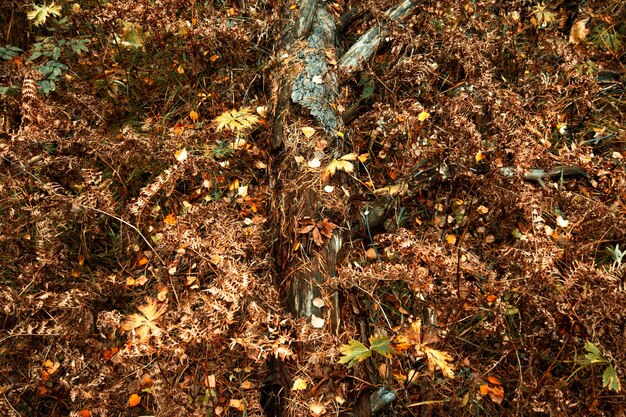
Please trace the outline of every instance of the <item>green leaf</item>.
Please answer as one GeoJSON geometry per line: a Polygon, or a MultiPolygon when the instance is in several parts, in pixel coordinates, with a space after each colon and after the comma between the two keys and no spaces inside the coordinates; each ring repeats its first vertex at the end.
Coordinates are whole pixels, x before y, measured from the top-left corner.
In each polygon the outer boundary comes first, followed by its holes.
{"type": "Polygon", "coordinates": [[[356,340],[350,340],[348,345],[342,345],[340,348],[340,352],[344,355],[340,358],[339,363],[342,364],[348,363],[348,367],[354,366],[355,364],[364,360],[371,356],[371,350],[366,347],[360,342],[356,340]]]}
{"type": "Polygon", "coordinates": [[[589,364],[596,363],[609,363],[603,356],[599,350],[592,342],[586,341],[585,344],[585,349],[588,352],[585,357],[589,364]]]}
{"type": "Polygon", "coordinates": [[[605,370],[602,376],[603,386],[608,388],[616,392],[621,392],[621,384],[618,377],[615,372],[614,368],[610,363],[605,370]]]}
{"type": "Polygon", "coordinates": [[[370,345],[370,349],[387,358],[389,358],[396,353],[390,343],[390,340],[388,336],[382,336],[376,335],[369,338],[370,345]]]}
{"type": "Polygon", "coordinates": [[[56,4],[56,2],[54,2],[49,5],[46,4],[42,5],[33,5],[33,10],[27,13],[27,18],[34,21],[35,26],[43,25],[46,21],[48,17],[52,15],[61,17],[61,6],[56,4]]]}

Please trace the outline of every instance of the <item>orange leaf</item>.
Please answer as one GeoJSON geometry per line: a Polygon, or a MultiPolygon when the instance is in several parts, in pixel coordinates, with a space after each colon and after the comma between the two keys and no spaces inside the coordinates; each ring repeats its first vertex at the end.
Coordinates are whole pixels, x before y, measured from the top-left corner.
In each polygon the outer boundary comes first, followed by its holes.
{"type": "Polygon", "coordinates": [[[148,259],[145,257],[143,257],[137,261],[136,264],[138,266],[142,266],[147,264],[148,263],[148,259]]]}
{"type": "Polygon", "coordinates": [[[497,377],[493,376],[488,376],[487,379],[491,384],[496,385],[502,385],[502,383],[497,377]]]}
{"type": "Polygon", "coordinates": [[[130,407],[134,407],[141,403],[141,398],[140,396],[136,394],[132,394],[129,398],[128,402],[129,406],[130,407]]]}
{"type": "Polygon", "coordinates": [[[480,386],[480,394],[484,396],[488,394],[491,390],[488,384],[484,384],[480,386]]]}
{"type": "Polygon", "coordinates": [[[491,392],[498,397],[504,397],[504,388],[500,386],[493,386],[495,387],[491,388],[491,392]]]}
{"type": "Polygon", "coordinates": [[[153,385],[153,381],[151,377],[146,375],[147,376],[144,376],[141,382],[141,386],[144,387],[150,387],[153,385]]]}
{"type": "Polygon", "coordinates": [[[492,303],[496,301],[497,299],[498,298],[494,295],[491,294],[487,296],[487,301],[490,303],[492,303]]]}
{"type": "Polygon", "coordinates": [[[199,114],[195,111],[191,110],[193,111],[190,111],[189,115],[191,119],[194,123],[198,120],[199,116],[199,114]]]}
{"type": "Polygon", "coordinates": [[[504,389],[500,386],[494,386],[496,387],[491,388],[489,393],[489,397],[493,402],[497,404],[501,404],[503,400],[504,396],[504,389]]]}
{"type": "Polygon", "coordinates": [[[244,405],[242,401],[243,400],[235,399],[230,399],[229,404],[229,406],[238,410],[242,412],[244,411],[244,405]]]}
{"type": "Polygon", "coordinates": [[[90,410],[85,409],[78,411],[78,416],[81,417],[91,417],[92,414],[91,414],[90,410]]]}
{"type": "Polygon", "coordinates": [[[214,62],[219,59],[219,55],[217,54],[215,54],[210,57],[210,62],[214,62]]]}
{"type": "Polygon", "coordinates": [[[177,222],[177,220],[174,214],[173,213],[169,213],[164,219],[163,222],[168,225],[175,225],[177,222]]]}

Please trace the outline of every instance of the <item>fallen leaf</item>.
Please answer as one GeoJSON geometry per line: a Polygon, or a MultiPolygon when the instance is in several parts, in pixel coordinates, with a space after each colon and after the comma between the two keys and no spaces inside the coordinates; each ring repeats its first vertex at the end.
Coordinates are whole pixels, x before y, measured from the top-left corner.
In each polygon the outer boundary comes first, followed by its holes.
{"type": "Polygon", "coordinates": [[[195,111],[191,110],[193,111],[190,111],[189,115],[191,119],[194,123],[197,122],[198,118],[199,118],[199,114],[195,111]]]}
{"type": "Polygon", "coordinates": [[[494,385],[502,385],[502,382],[496,377],[491,375],[487,377],[488,382],[489,382],[494,385]]]}
{"type": "Polygon", "coordinates": [[[492,388],[490,388],[489,397],[493,402],[497,404],[501,404],[503,400],[504,396],[504,388],[500,386],[495,386],[492,388]]]}
{"type": "Polygon", "coordinates": [[[311,318],[311,323],[314,328],[323,328],[325,323],[325,320],[314,315],[312,315],[311,318]]]}
{"type": "Polygon", "coordinates": [[[185,147],[182,149],[175,152],[175,157],[177,161],[182,162],[187,159],[188,155],[188,154],[185,147]]]}
{"type": "Polygon", "coordinates": [[[311,159],[313,160],[308,161],[307,165],[311,168],[319,168],[321,165],[321,161],[317,158],[311,159]]]}
{"type": "Polygon", "coordinates": [[[586,18],[578,21],[573,24],[570,33],[569,41],[574,44],[578,44],[587,37],[586,36],[591,32],[586,26],[590,19],[586,18]]]}
{"type": "Polygon", "coordinates": [[[136,394],[131,394],[128,401],[129,407],[134,407],[140,404],[141,402],[141,398],[140,396],[136,394]]]}
{"type": "Polygon", "coordinates": [[[323,178],[326,179],[330,176],[332,176],[338,171],[343,171],[347,173],[352,173],[354,170],[354,165],[350,162],[346,160],[338,159],[333,159],[326,167],[324,171],[323,178]]]}
{"type": "Polygon", "coordinates": [[[481,395],[486,396],[490,391],[491,390],[488,384],[484,384],[479,387],[480,393],[481,395]]]}
{"type": "Polygon", "coordinates": [[[559,215],[556,219],[556,224],[561,227],[565,228],[565,227],[569,226],[569,221],[564,219],[563,217],[559,215]]]}
{"type": "Polygon", "coordinates": [[[423,349],[428,359],[429,369],[432,371],[436,365],[442,372],[446,377],[453,379],[454,377],[454,367],[449,362],[453,360],[453,358],[447,352],[441,351],[427,347],[424,347],[423,349]]]}
{"type": "Polygon", "coordinates": [[[390,339],[388,336],[374,335],[369,338],[370,349],[387,358],[391,358],[392,355],[396,353],[390,343],[390,339]]]}
{"type": "Polygon", "coordinates": [[[257,115],[253,114],[250,108],[245,107],[238,110],[227,111],[215,118],[213,122],[216,126],[216,130],[219,131],[225,129],[239,132],[251,129],[255,124],[259,123],[259,118],[257,115]]]}
{"type": "Polygon", "coordinates": [[[311,138],[316,132],[315,128],[309,127],[302,127],[301,130],[306,138],[311,138]]]}
{"type": "Polygon", "coordinates": [[[453,245],[456,243],[457,239],[455,235],[451,234],[449,234],[448,236],[447,234],[446,240],[448,244],[453,245]]]}
{"type": "Polygon", "coordinates": [[[164,218],[163,223],[169,225],[175,225],[177,222],[177,220],[174,214],[172,213],[170,213],[164,218]]]}
{"type": "Polygon", "coordinates": [[[313,402],[309,404],[309,409],[314,417],[318,417],[326,413],[326,409],[324,405],[320,403],[317,402],[313,402]]]}
{"type": "Polygon", "coordinates": [[[140,342],[146,342],[151,336],[160,335],[161,331],[155,322],[166,312],[166,306],[164,305],[158,306],[157,300],[148,299],[146,304],[142,305],[137,308],[141,314],[133,313],[121,326],[122,330],[127,331],[135,331],[139,337],[140,342]]]}
{"type": "Polygon", "coordinates": [[[430,114],[428,112],[424,111],[423,111],[419,113],[418,118],[419,121],[422,122],[429,118],[430,114]]]}
{"type": "Polygon", "coordinates": [[[343,364],[347,363],[349,368],[360,362],[366,359],[371,356],[371,350],[366,347],[360,342],[354,339],[349,341],[348,345],[342,345],[339,350],[343,356],[339,359],[339,363],[343,364]]]}
{"type": "Polygon", "coordinates": [[[294,382],[292,388],[290,388],[294,391],[305,390],[307,387],[307,383],[304,379],[300,378],[297,378],[294,382]]]}
{"type": "Polygon", "coordinates": [[[325,306],[325,303],[323,299],[319,297],[316,297],[313,301],[313,305],[318,308],[321,308],[325,306]]]}
{"type": "Polygon", "coordinates": [[[383,195],[387,196],[404,195],[408,190],[408,184],[404,183],[392,185],[377,189],[374,192],[375,195],[383,195]]]}
{"type": "Polygon", "coordinates": [[[345,161],[354,161],[358,159],[358,155],[355,153],[350,153],[340,157],[340,160],[345,161]]]}
{"type": "Polygon", "coordinates": [[[241,412],[245,411],[244,410],[244,406],[242,400],[236,399],[230,399],[229,404],[229,406],[236,409],[241,412]]]}

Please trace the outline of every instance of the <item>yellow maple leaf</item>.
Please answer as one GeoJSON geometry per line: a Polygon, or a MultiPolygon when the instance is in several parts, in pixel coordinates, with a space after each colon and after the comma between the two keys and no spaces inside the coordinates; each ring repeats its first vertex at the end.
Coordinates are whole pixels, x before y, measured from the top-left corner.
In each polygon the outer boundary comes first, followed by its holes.
{"type": "Polygon", "coordinates": [[[396,337],[394,344],[394,348],[399,351],[404,351],[409,349],[415,346],[421,345],[421,320],[418,320],[412,323],[411,322],[411,327],[396,337]]]}
{"type": "Polygon", "coordinates": [[[350,162],[346,160],[341,159],[337,160],[338,159],[333,159],[326,167],[323,174],[323,178],[326,179],[331,176],[332,176],[338,171],[343,171],[351,174],[354,170],[354,165],[350,162]]]}
{"type": "Polygon", "coordinates": [[[250,108],[247,107],[237,110],[226,111],[214,119],[214,123],[216,124],[216,130],[219,131],[225,129],[240,132],[252,128],[255,124],[259,123],[259,117],[254,114],[250,108]]]}
{"type": "Polygon", "coordinates": [[[139,338],[140,342],[145,343],[152,336],[157,336],[161,334],[161,331],[156,322],[166,311],[166,306],[164,305],[159,306],[156,300],[149,298],[145,304],[137,307],[137,308],[141,314],[133,313],[121,326],[122,330],[127,331],[135,331],[139,338]]]}
{"type": "Polygon", "coordinates": [[[33,5],[33,10],[27,13],[27,18],[34,21],[35,26],[39,26],[45,23],[49,15],[53,15],[59,17],[61,16],[61,10],[62,6],[57,4],[56,2],[53,2],[49,5],[46,4],[42,5],[33,5]]]}
{"type": "Polygon", "coordinates": [[[454,366],[448,363],[454,359],[446,352],[437,350],[426,346],[422,346],[422,349],[426,355],[428,360],[429,369],[433,371],[436,365],[442,372],[446,377],[453,379],[454,377],[454,366]]]}

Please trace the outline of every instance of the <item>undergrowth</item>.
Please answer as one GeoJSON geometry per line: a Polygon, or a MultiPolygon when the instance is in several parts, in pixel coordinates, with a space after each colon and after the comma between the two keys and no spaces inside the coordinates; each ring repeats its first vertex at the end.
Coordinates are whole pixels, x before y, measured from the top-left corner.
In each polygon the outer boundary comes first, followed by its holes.
{"type": "MultiPolygon", "coordinates": [[[[393,25],[387,41],[355,79],[343,79],[341,109],[359,102],[358,116],[346,127],[343,155],[356,154],[329,179],[330,191],[350,193],[348,210],[363,215],[375,199],[388,198],[389,214],[383,225],[355,239],[335,279],[324,284],[326,293],[338,292],[343,305],[341,333],[330,333],[290,316],[275,285],[268,206],[274,190],[269,180],[273,51],[282,34],[282,9],[293,5],[276,2],[124,1],[34,4],[13,0],[0,5],[0,25],[6,45],[0,48],[0,306],[0,414],[9,416],[202,415],[265,415],[260,399],[270,357],[284,360],[294,377],[289,408],[296,414],[330,415],[348,412],[357,400],[354,393],[388,388],[398,396],[387,415],[621,415],[626,406],[623,390],[626,339],[625,292],[626,198],[624,108],[624,7],[619,1],[543,2],[520,1],[424,2],[407,22],[393,25]],[[527,181],[526,169],[549,170],[556,166],[576,167],[579,175],[527,181]]],[[[393,2],[363,3],[366,15],[346,28],[345,42],[356,40],[393,2]]],[[[328,6],[338,17],[356,4],[331,1],[328,6]]],[[[306,233],[324,228],[312,223],[306,233]]]]}

